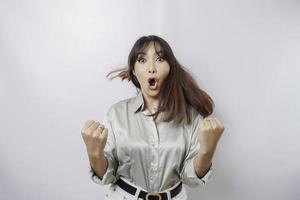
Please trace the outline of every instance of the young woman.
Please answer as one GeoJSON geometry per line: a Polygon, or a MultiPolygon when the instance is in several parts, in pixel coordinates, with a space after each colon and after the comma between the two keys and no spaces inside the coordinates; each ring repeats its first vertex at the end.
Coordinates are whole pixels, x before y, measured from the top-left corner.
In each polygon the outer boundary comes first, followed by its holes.
{"type": "Polygon", "coordinates": [[[151,199],[165,200],[170,199],[187,200],[187,195],[184,185],[191,187],[203,185],[209,180],[213,168],[212,159],[219,140],[224,130],[224,126],[219,119],[211,116],[214,104],[212,99],[204,91],[200,89],[196,82],[183,66],[177,61],[168,43],[160,37],[153,35],[140,37],[135,43],[129,55],[127,67],[108,73],[120,72],[112,78],[118,77],[132,82],[137,89],[137,95],[113,104],[108,110],[103,123],[92,120],[86,121],[81,133],[86,146],[90,163],[90,174],[93,181],[102,185],[111,184],[105,198],[110,200],[133,199],[151,199]]]}

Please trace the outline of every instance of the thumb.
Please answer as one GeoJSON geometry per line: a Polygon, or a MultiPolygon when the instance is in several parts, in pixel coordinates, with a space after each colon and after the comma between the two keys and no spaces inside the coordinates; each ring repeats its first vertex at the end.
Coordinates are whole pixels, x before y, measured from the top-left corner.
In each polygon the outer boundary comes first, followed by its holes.
{"type": "Polygon", "coordinates": [[[104,128],[101,135],[101,138],[105,138],[106,140],[108,133],[108,129],[106,128],[104,128]]]}

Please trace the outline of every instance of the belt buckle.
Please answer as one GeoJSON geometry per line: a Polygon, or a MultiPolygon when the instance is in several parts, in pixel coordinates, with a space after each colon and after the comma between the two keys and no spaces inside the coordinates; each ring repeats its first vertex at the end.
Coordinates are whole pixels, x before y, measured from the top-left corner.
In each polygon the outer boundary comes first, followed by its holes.
{"type": "Polygon", "coordinates": [[[161,194],[157,193],[147,193],[145,198],[146,200],[150,200],[149,197],[150,196],[156,196],[160,199],[158,200],[162,200],[162,198],[161,194]]]}

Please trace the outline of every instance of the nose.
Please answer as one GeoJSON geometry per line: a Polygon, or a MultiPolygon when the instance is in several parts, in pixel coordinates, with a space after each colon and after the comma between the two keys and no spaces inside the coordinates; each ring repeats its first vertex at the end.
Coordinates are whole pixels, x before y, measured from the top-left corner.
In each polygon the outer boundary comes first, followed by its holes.
{"type": "Polygon", "coordinates": [[[156,69],[153,63],[151,63],[149,64],[148,73],[155,73],[156,71],[156,69]]]}

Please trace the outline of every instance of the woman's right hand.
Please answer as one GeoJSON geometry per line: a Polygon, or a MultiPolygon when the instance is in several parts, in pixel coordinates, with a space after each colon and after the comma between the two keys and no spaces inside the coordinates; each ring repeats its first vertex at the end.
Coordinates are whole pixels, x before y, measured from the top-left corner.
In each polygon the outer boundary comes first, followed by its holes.
{"type": "Polygon", "coordinates": [[[106,145],[108,133],[108,129],[104,127],[104,125],[94,121],[95,120],[87,120],[85,124],[81,131],[81,134],[84,141],[86,145],[87,150],[89,157],[94,157],[92,158],[99,157],[104,154],[103,153],[105,145],[106,145]]]}

